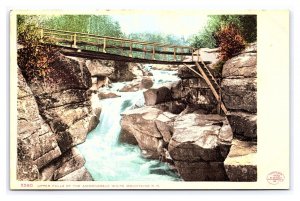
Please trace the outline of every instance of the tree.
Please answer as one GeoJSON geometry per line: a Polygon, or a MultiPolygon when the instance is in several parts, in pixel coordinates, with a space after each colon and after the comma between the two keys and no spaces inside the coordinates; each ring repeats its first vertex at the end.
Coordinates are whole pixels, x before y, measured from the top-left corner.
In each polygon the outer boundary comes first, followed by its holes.
{"type": "Polygon", "coordinates": [[[197,48],[203,47],[214,48],[219,46],[220,45],[218,39],[217,41],[216,33],[220,31],[222,27],[228,26],[231,25],[235,26],[239,31],[241,35],[245,40],[248,43],[256,41],[257,35],[257,16],[255,15],[212,15],[214,16],[209,16],[209,20],[207,21],[207,25],[200,32],[189,39],[191,45],[197,48]]]}

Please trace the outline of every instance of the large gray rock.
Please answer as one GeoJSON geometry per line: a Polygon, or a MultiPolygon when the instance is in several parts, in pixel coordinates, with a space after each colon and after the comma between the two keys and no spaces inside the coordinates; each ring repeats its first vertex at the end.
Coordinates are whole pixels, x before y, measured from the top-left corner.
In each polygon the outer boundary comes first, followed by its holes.
{"type": "MultiPolygon", "coordinates": [[[[156,125],[155,121],[162,111],[156,108],[150,107],[145,107],[141,108],[126,111],[126,112],[122,113],[121,125],[122,129],[121,136],[122,139],[122,135],[133,135],[136,140],[139,146],[145,155],[150,158],[158,158],[160,154],[159,152],[161,144],[162,138],[163,138],[156,125]]],[[[129,138],[128,136],[123,139],[129,138]]]]}
{"type": "Polygon", "coordinates": [[[145,105],[150,106],[152,106],[161,103],[172,101],[172,96],[171,91],[168,87],[164,86],[160,86],[162,87],[153,88],[149,89],[148,90],[144,92],[145,104],[145,105]]]}
{"type": "Polygon", "coordinates": [[[174,123],[174,133],[169,143],[168,150],[172,158],[175,162],[175,166],[182,178],[189,181],[206,180],[227,180],[226,174],[224,174],[224,168],[222,164],[229,152],[233,136],[232,131],[225,117],[218,115],[208,115],[192,113],[179,116],[174,123]],[[214,173],[220,171],[220,175],[213,175],[214,173]],[[216,169],[211,171],[208,170],[213,167],[216,169]],[[199,169],[198,171],[194,171],[195,169],[199,169]],[[203,168],[203,172],[199,170],[203,168]]]}
{"type": "Polygon", "coordinates": [[[230,112],[227,116],[235,137],[246,139],[251,139],[249,140],[256,139],[257,137],[257,123],[256,125],[257,119],[257,115],[249,113],[243,112],[230,112]]]}
{"type": "Polygon", "coordinates": [[[230,181],[241,181],[246,182],[253,181],[251,182],[257,181],[257,147],[256,142],[252,142],[242,141],[235,139],[234,139],[232,143],[232,146],[230,151],[224,163],[226,172],[230,181]]]}
{"type": "Polygon", "coordinates": [[[99,60],[93,59],[95,60],[86,60],[86,62],[85,63],[88,69],[91,74],[91,76],[100,77],[107,77],[113,74],[114,72],[114,62],[112,61],[107,61],[99,60]]]}
{"type": "Polygon", "coordinates": [[[114,73],[108,77],[112,80],[112,81],[117,82],[131,81],[135,79],[141,78],[144,74],[142,70],[142,66],[141,64],[133,63],[127,63],[119,61],[115,61],[114,67],[115,69],[114,73]]]}
{"type": "Polygon", "coordinates": [[[244,53],[232,58],[232,59],[229,60],[224,64],[223,69],[222,77],[225,78],[234,78],[239,77],[243,78],[243,77],[247,78],[248,77],[255,78],[257,75],[256,65],[257,63],[257,54],[255,53],[244,53]]]}
{"type": "Polygon", "coordinates": [[[246,78],[242,79],[236,78],[238,79],[223,79],[221,85],[223,90],[222,91],[222,98],[225,105],[227,109],[232,110],[248,111],[248,112],[252,113],[256,113],[257,111],[257,87],[256,78],[246,78]]]}
{"type": "Polygon", "coordinates": [[[148,89],[152,87],[154,83],[153,81],[153,77],[151,76],[143,76],[143,77],[141,81],[140,88],[143,89],[148,89]]]}

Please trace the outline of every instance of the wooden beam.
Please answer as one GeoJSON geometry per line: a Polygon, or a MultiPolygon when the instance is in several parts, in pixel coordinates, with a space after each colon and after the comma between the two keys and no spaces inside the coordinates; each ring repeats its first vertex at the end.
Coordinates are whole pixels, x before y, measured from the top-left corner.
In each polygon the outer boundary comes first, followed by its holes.
{"type": "Polygon", "coordinates": [[[176,50],[178,49],[174,48],[174,56],[173,54],[174,58],[174,61],[178,60],[176,58],[176,50]]]}
{"type": "Polygon", "coordinates": [[[198,68],[199,71],[203,77],[207,84],[211,90],[217,101],[220,102],[221,109],[222,109],[225,114],[226,116],[228,112],[225,106],[221,100],[221,97],[220,97],[215,89],[211,83],[209,79],[203,70],[198,62],[196,61],[195,63],[198,68]]]}

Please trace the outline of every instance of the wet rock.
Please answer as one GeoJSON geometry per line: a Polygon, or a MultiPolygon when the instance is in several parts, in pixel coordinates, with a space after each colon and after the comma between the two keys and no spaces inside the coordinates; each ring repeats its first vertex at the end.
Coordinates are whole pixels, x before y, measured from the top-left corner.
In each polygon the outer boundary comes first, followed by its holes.
{"type": "Polygon", "coordinates": [[[257,137],[257,116],[258,115],[244,112],[230,112],[228,116],[227,116],[231,126],[233,133],[236,138],[248,139],[249,140],[256,139],[257,137]]]}
{"type": "Polygon", "coordinates": [[[99,92],[98,95],[99,99],[116,98],[121,96],[116,94],[117,93],[110,92],[106,92],[102,91],[104,92],[99,92]]]}
{"type": "Polygon", "coordinates": [[[172,100],[172,96],[171,91],[170,89],[164,86],[161,87],[148,89],[148,90],[144,92],[145,104],[145,105],[150,106],[152,106],[161,103],[168,102],[172,100]]]}
{"type": "MultiPolygon", "coordinates": [[[[160,146],[158,141],[163,138],[156,126],[155,120],[162,112],[161,110],[151,107],[144,107],[136,109],[130,110],[122,113],[121,125],[122,129],[121,137],[123,135],[130,135],[134,136],[140,148],[144,151],[144,155],[150,158],[154,158],[158,159],[159,155],[158,150],[160,146]]],[[[128,139],[128,137],[124,137],[124,139],[128,139]]]]}
{"type": "Polygon", "coordinates": [[[154,79],[150,76],[144,76],[141,81],[140,88],[143,89],[148,89],[152,87],[154,83],[153,80],[154,79]]]}
{"type": "Polygon", "coordinates": [[[214,175],[213,171],[209,172],[209,168],[212,167],[221,172],[222,168],[222,164],[229,152],[232,139],[233,136],[232,131],[225,117],[218,115],[208,115],[191,113],[180,116],[174,121],[174,133],[169,143],[168,150],[175,163],[176,168],[184,180],[227,180],[223,173],[225,172],[219,174],[223,177],[214,175]],[[193,171],[198,168],[203,169],[203,171],[193,171]]]}
{"type": "Polygon", "coordinates": [[[234,139],[232,143],[232,146],[230,151],[224,163],[226,172],[230,181],[253,181],[257,181],[257,157],[256,155],[257,151],[257,147],[256,142],[252,142],[242,141],[235,139],[234,139]]]}
{"type": "Polygon", "coordinates": [[[141,80],[137,79],[136,79],[132,81],[127,84],[122,88],[118,91],[122,92],[134,92],[140,90],[140,86],[141,80]]]}

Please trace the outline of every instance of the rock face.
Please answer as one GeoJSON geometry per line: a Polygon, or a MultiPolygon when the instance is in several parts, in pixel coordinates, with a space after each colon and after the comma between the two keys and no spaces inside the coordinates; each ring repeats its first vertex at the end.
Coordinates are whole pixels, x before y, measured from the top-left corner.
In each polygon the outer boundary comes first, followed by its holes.
{"type": "MultiPolygon", "coordinates": [[[[67,154],[73,147],[85,141],[87,133],[96,127],[99,121],[99,114],[95,114],[91,106],[90,95],[87,91],[91,86],[91,75],[86,66],[84,60],[71,58],[60,55],[53,62],[49,64],[52,70],[48,75],[49,79],[45,81],[36,81],[28,85],[20,72],[18,73],[19,79],[18,110],[18,171],[17,176],[19,180],[41,180],[41,170],[49,168],[58,163],[64,164],[60,161],[71,156],[67,154]],[[25,173],[32,172],[27,176],[25,173]],[[31,168],[31,171],[26,171],[31,168]]],[[[62,175],[66,176],[77,170],[76,168],[81,169],[84,163],[83,161],[81,166],[76,166],[72,169],[63,168],[60,171],[62,175]]],[[[57,180],[61,178],[53,176],[52,179],[57,180]]],[[[58,166],[54,166],[57,168],[51,168],[57,171],[58,166]]]]}
{"type": "Polygon", "coordinates": [[[257,72],[256,67],[257,63],[256,42],[248,46],[242,53],[235,57],[227,61],[224,65],[222,73],[223,80],[222,81],[221,86],[223,90],[222,93],[222,98],[225,105],[227,109],[231,112],[228,118],[233,130],[235,136],[239,137],[243,137],[247,139],[256,139],[256,123],[257,101],[257,81],[256,83],[257,72]]]}
{"type": "Polygon", "coordinates": [[[236,140],[233,140],[231,149],[224,163],[226,172],[231,182],[232,181],[257,181],[257,161],[256,157],[257,147],[256,142],[242,141],[238,140],[234,139],[236,140]]]}
{"type": "Polygon", "coordinates": [[[230,112],[227,116],[233,131],[235,139],[234,140],[229,154],[225,161],[225,166],[226,172],[230,181],[257,181],[257,173],[256,154],[257,150],[256,146],[257,134],[257,85],[256,81],[257,73],[256,67],[257,63],[257,50],[256,43],[251,44],[240,54],[227,61],[224,65],[222,73],[223,79],[221,85],[223,90],[222,94],[222,98],[225,105],[230,112]]]}
{"type": "Polygon", "coordinates": [[[39,114],[38,106],[32,93],[21,73],[21,72],[18,68],[18,96],[17,109],[18,113],[17,136],[17,143],[18,147],[17,154],[17,180],[28,180],[30,181],[39,179],[39,169],[43,167],[49,163],[49,162],[58,157],[62,154],[57,142],[56,137],[48,125],[42,118],[39,114]]]}
{"type": "Polygon", "coordinates": [[[233,135],[231,129],[225,117],[217,115],[207,115],[192,113],[178,117],[174,123],[174,133],[170,141],[168,148],[170,155],[175,162],[175,166],[182,178],[187,181],[223,181],[228,179],[224,167],[223,163],[226,157],[229,152],[233,135]]]}
{"type": "Polygon", "coordinates": [[[247,113],[243,112],[232,112],[227,116],[229,121],[231,124],[231,126],[236,137],[241,138],[247,140],[255,140],[257,137],[257,116],[254,114],[247,113]]]}

